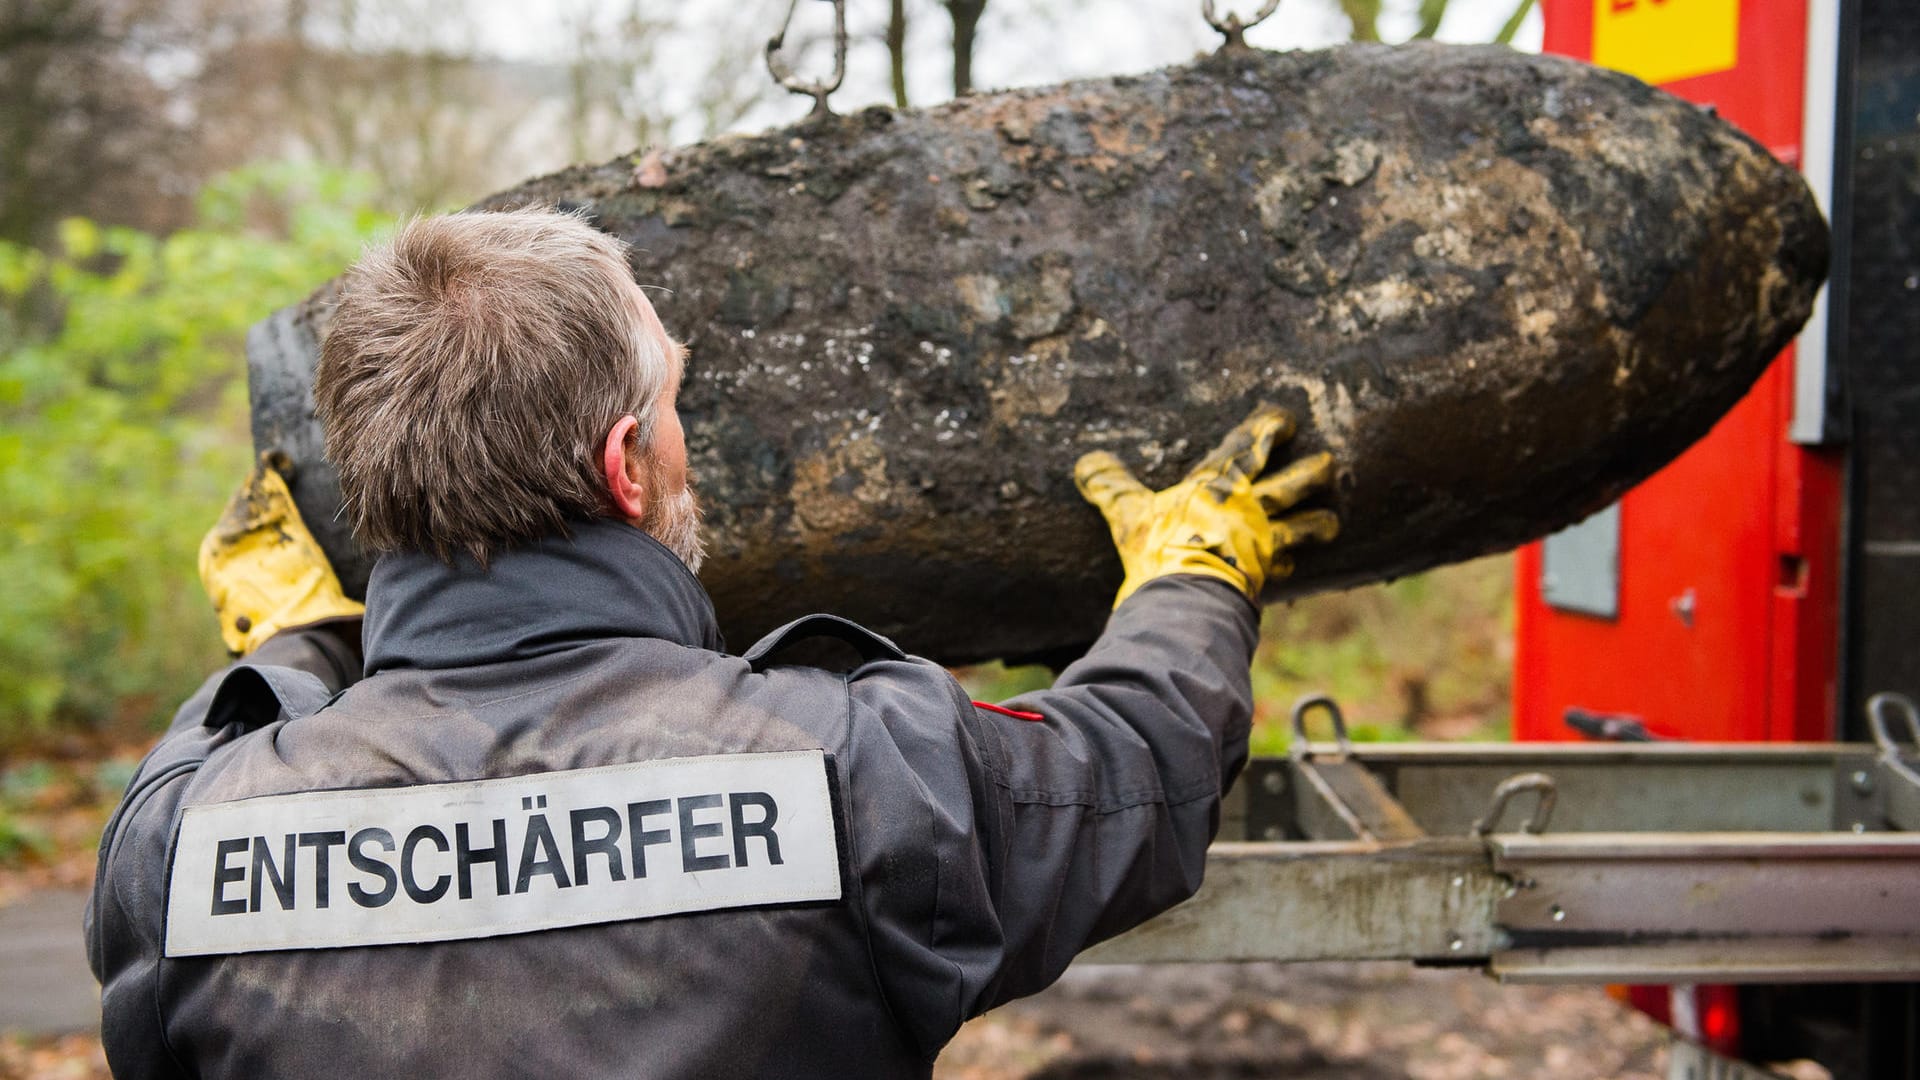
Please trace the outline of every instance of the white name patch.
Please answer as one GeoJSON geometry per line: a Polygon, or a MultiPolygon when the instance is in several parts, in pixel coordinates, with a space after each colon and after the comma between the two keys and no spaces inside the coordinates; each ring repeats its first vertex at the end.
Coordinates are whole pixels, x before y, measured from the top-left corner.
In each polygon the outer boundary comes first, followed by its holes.
{"type": "Polygon", "coordinates": [[[459,783],[268,796],[186,809],[176,839],[168,891],[165,955],[174,957],[465,939],[725,908],[838,900],[841,895],[839,849],[824,752],[813,750],[672,759],[459,783]]]}

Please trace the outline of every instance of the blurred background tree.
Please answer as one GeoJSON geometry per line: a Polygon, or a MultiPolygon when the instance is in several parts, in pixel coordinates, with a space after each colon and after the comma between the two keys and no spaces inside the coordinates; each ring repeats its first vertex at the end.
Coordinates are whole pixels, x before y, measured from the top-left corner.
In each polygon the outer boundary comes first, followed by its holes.
{"type": "Polygon", "coordinates": [[[0,738],[44,735],[54,724],[139,727],[165,714],[182,694],[224,658],[195,578],[194,553],[214,511],[250,460],[244,383],[237,365],[242,336],[263,310],[297,300],[351,259],[383,215],[371,208],[370,186],[339,174],[279,165],[230,172],[204,187],[193,223],[164,236],[72,216],[60,221],[45,251],[0,241],[0,501],[6,533],[0,559],[0,738]]]}
{"type": "Polygon", "coordinates": [[[180,149],[166,113],[167,89],[148,63],[164,32],[165,19],[143,3],[119,7],[96,0],[11,0],[0,8],[0,132],[0,238],[20,242],[45,241],[59,217],[76,214],[111,217],[116,208],[142,203],[142,216],[157,226],[178,225],[183,207],[178,205],[180,149]]]}
{"type": "MultiPolygon", "coordinates": [[[[778,91],[762,69],[761,49],[787,13],[789,0],[688,4],[657,0],[564,0],[544,6],[470,0],[10,0],[0,7],[0,521],[0,749],[73,731],[130,735],[149,730],[222,657],[193,569],[198,538],[249,461],[242,340],[247,326],[339,272],[368,237],[404,214],[444,210],[561,165],[798,120],[808,104],[778,91]]],[[[1498,730],[1506,712],[1507,564],[1496,561],[1272,611],[1256,675],[1269,721],[1301,688],[1326,685],[1349,697],[1355,723],[1380,734],[1498,730]]],[[[1190,0],[849,0],[853,53],[836,108],[937,103],[976,88],[1034,84],[1180,63],[1218,43],[1190,0]]],[[[1350,39],[1538,40],[1531,0],[1284,0],[1278,14],[1247,36],[1261,47],[1313,47],[1350,39]]],[[[831,5],[799,0],[789,43],[803,72],[827,66],[831,5]]],[[[1046,673],[989,668],[968,675],[986,696],[1038,682],[1046,673]]]]}
{"type": "MultiPolygon", "coordinates": [[[[376,204],[395,213],[460,204],[532,174],[645,146],[675,144],[796,119],[806,107],[776,90],[761,68],[760,49],[785,14],[789,0],[747,0],[695,5],[656,0],[565,0],[523,8],[488,0],[9,0],[0,15],[0,239],[44,244],[56,222],[69,215],[166,233],[192,219],[195,192],[212,176],[260,160],[303,160],[371,176],[376,204]]],[[[980,86],[1026,85],[1182,62],[1216,41],[1189,0],[850,0],[853,54],[839,104],[845,111],[873,102],[932,104],[980,86]]],[[[1320,46],[1344,40],[1524,40],[1534,0],[1285,0],[1277,14],[1248,35],[1264,47],[1320,46]]],[[[824,62],[831,6],[798,0],[794,46],[824,62]]],[[[1251,12],[1258,0],[1222,2],[1251,12]]]]}

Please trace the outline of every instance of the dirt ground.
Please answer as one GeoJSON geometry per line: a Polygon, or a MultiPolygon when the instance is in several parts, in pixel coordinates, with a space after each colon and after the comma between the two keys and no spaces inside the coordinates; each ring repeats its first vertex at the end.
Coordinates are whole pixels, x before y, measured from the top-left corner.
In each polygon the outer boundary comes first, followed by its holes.
{"type": "MultiPolygon", "coordinates": [[[[1050,991],[1002,1008],[967,1025],[937,1064],[936,1080],[1033,1080],[1293,1078],[1297,1080],[1658,1080],[1666,1075],[1663,1029],[1590,987],[1502,987],[1473,972],[1415,970],[1403,965],[1314,964],[1075,968],[1050,991]]],[[[78,1035],[55,1038],[0,1037],[0,1080],[103,1080],[108,1076],[96,1038],[78,1035]]]]}
{"type": "Polygon", "coordinates": [[[0,1037],[0,1080],[111,1080],[97,1036],[76,1034],[53,1037],[37,1037],[8,1034],[0,1037]]]}
{"type": "Polygon", "coordinates": [[[1047,1080],[1180,1077],[1189,1080],[1282,1077],[1310,1080],[1525,1080],[1658,1080],[1666,1075],[1665,1029],[1615,1002],[1598,987],[1508,987],[1473,972],[1418,970],[1402,964],[1256,965],[1077,967],[1048,992],[1005,1007],[966,1025],[935,1069],[939,1080],[1047,1080]]]}

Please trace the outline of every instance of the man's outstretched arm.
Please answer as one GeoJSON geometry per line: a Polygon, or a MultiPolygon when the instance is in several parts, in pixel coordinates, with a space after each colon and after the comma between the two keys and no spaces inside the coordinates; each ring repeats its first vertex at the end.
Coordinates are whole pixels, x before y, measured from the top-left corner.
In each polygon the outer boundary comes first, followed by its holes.
{"type": "Polygon", "coordinates": [[[1328,510],[1297,511],[1298,503],[1330,482],[1334,462],[1323,453],[1269,469],[1296,428],[1291,415],[1265,405],[1232,431],[1180,484],[1159,493],[1148,490],[1111,453],[1088,454],[1076,465],[1076,484],[1108,520],[1126,572],[1109,625],[1087,655],[1064,671],[1051,689],[1023,696],[1010,706],[1047,717],[1043,722],[995,729],[1006,749],[1002,844],[997,868],[1010,947],[1007,968],[983,1006],[1045,986],[1082,949],[1132,927],[1191,895],[1200,885],[1207,847],[1218,828],[1220,797],[1245,764],[1252,711],[1250,665],[1258,637],[1258,597],[1268,582],[1291,573],[1290,548],[1335,537],[1338,522],[1328,510]],[[1064,793],[1089,795],[1084,812],[1063,814],[1048,806],[1064,793]],[[1058,857],[1035,861],[1033,849],[1058,844],[1058,857]]]}
{"type": "Polygon", "coordinates": [[[1189,897],[1201,884],[1207,848],[1218,828],[1220,797],[1245,765],[1253,703],[1248,669],[1258,638],[1258,613],[1240,592],[1213,578],[1182,574],[1146,581],[1116,609],[1103,635],[1088,654],[1065,670],[1051,689],[1021,696],[1005,706],[1045,718],[1024,724],[982,714],[976,721],[1000,747],[999,780],[989,792],[981,831],[1006,950],[999,970],[974,1008],[977,1012],[1050,985],[1078,952],[1144,921],[1189,897]]]}
{"type": "MultiPolygon", "coordinates": [[[[1020,696],[998,709],[962,708],[957,738],[910,738],[901,723],[894,738],[928,790],[933,813],[921,830],[941,854],[925,943],[939,959],[928,985],[898,977],[908,1002],[895,1012],[918,1020],[939,1010],[950,1024],[1050,984],[1080,950],[1140,923],[1190,895],[1199,886],[1207,848],[1218,826],[1220,795],[1244,763],[1252,708],[1249,667],[1257,637],[1257,596],[1269,580],[1291,571],[1288,549],[1306,541],[1332,539],[1338,524],[1329,511],[1295,511],[1295,504],[1329,482],[1333,462],[1320,454],[1267,473],[1273,449],[1293,434],[1289,415],[1264,407],[1242,424],[1181,483],[1158,493],[1144,488],[1111,454],[1088,455],[1075,471],[1080,489],[1108,517],[1127,575],[1101,639],[1047,690],[1020,696]]],[[[941,1042],[951,1029],[936,1025],[920,1033],[928,1042],[941,1042]]]]}

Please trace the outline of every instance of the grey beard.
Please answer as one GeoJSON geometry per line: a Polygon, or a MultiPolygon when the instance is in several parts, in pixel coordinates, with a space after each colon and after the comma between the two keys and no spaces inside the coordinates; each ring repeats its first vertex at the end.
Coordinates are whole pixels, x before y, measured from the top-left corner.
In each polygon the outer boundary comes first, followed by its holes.
{"type": "Polygon", "coordinates": [[[700,528],[702,515],[698,500],[688,485],[675,493],[655,501],[643,524],[645,531],[673,553],[696,575],[704,561],[705,545],[700,528]]]}

